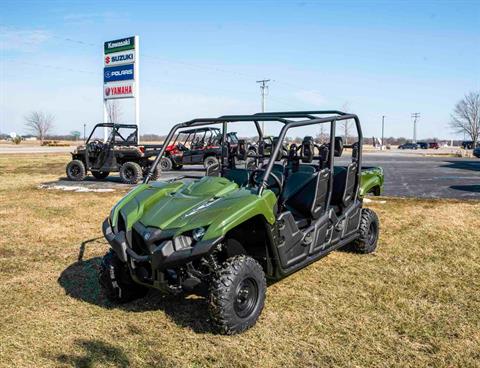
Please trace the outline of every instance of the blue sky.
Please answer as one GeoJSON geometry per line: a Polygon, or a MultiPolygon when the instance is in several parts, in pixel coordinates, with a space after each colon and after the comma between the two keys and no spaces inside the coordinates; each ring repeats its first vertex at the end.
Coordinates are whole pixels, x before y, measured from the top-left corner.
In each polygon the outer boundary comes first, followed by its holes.
{"type": "MultiPolygon", "coordinates": [[[[0,132],[25,132],[23,118],[30,110],[44,110],[56,115],[55,133],[64,133],[102,121],[102,49],[104,41],[136,34],[140,36],[141,108],[141,129],[143,133],[166,133],[173,123],[195,117],[256,112],[260,110],[260,93],[256,79],[271,78],[267,109],[272,111],[343,108],[360,115],[366,136],[380,135],[381,115],[386,115],[386,135],[412,137],[411,112],[421,112],[418,137],[456,137],[448,127],[451,112],[456,102],[467,92],[480,89],[480,2],[476,1],[362,1],[294,1],[189,2],[111,1],[4,1],[0,17],[0,50],[1,54],[0,91],[0,132]]],[[[123,119],[126,123],[134,120],[130,101],[123,100],[123,119]]],[[[248,134],[244,127],[239,133],[248,134]]]]}

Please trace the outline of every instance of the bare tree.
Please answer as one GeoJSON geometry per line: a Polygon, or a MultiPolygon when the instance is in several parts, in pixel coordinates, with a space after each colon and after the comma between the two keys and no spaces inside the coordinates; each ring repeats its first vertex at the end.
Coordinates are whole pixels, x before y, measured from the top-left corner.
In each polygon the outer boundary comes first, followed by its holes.
{"type": "Polygon", "coordinates": [[[25,123],[29,130],[35,135],[39,138],[42,143],[44,139],[47,135],[53,128],[54,116],[48,113],[43,112],[39,111],[33,111],[25,117],[25,123]]]}
{"type": "Polygon", "coordinates": [[[120,119],[122,115],[122,112],[120,106],[116,100],[109,100],[106,106],[107,111],[108,123],[111,123],[116,124],[120,122],[120,119]]]}
{"type": "Polygon", "coordinates": [[[480,91],[475,91],[465,95],[463,99],[458,102],[455,106],[453,114],[451,116],[452,120],[450,125],[456,132],[468,134],[473,142],[473,148],[475,148],[480,135],[480,91]]]}

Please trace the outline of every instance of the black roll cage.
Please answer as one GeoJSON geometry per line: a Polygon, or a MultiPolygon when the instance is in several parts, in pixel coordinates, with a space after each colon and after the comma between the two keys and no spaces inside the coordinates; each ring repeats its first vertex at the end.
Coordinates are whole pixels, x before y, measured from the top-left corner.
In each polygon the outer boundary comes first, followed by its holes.
{"type": "MultiPolygon", "coordinates": [[[[159,162],[163,156],[168,145],[177,131],[182,128],[218,124],[222,124],[222,146],[226,142],[227,124],[235,122],[254,122],[259,135],[259,141],[264,137],[259,122],[279,122],[284,124],[278,136],[278,142],[270,156],[258,193],[260,195],[267,186],[267,182],[272,170],[273,166],[282,146],[280,142],[284,141],[287,131],[292,128],[327,123],[331,123],[330,128],[330,147],[335,147],[335,140],[336,122],[344,120],[354,120],[357,129],[359,149],[357,158],[358,162],[358,166],[356,182],[360,184],[361,171],[363,136],[360,121],[357,115],[335,110],[320,110],[316,111],[269,112],[248,115],[226,115],[215,118],[200,118],[177,124],[170,130],[160,151],[144,180],[145,185],[148,183],[159,162]],[[317,115],[330,115],[325,117],[320,117],[317,115]],[[292,119],[305,119],[303,120],[290,120],[292,119]]],[[[330,170],[333,174],[334,153],[334,149],[330,149],[329,154],[330,170]]],[[[221,155],[221,163],[223,168],[224,162],[224,154],[221,155]]],[[[333,184],[330,180],[330,186],[333,184]]]]}
{"type": "MultiPolygon", "coordinates": [[[[129,145],[134,145],[138,144],[138,126],[134,124],[125,124],[105,123],[99,123],[94,126],[88,138],[85,142],[85,145],[89,143],[92,136],[96,129],[100,127],[107,128],[111,128],[115,138],[115,135],[119,136],[124,142],[117,142],[113,141],[119,145],[124,145],[122,144],[129,145]],[[126,138],[125,138],[119,133],[119,129],[122,129],[120,128],[133,129],[135,133],[135,141],[133,142],[128,142],[126,138]]],[[[109,142],[104,142],[107,143],[109,142]]]]}

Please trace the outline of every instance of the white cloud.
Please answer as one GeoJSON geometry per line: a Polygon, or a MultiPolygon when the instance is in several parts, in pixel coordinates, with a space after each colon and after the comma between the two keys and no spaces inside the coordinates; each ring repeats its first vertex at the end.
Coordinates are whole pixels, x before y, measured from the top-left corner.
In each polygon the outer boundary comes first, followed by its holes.
{"type": "Polygon", "coordinates": [[[30,52],[35,50],[41,45],[47,41],[51,38],[51,33],[45,30],[37,29],[12,29],[8,27],[0,27],[0,50],[12,50],[30,52]]]}

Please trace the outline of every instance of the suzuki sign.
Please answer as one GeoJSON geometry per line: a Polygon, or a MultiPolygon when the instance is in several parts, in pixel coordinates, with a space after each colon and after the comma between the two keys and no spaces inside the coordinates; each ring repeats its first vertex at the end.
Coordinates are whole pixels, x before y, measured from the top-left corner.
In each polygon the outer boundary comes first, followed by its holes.
{"type": "Polygon", "coordinates": [[[133,50],[129,50],[131,51],[126,51],[108,54],[107,53],[104,57],[104,65],[105,67],[121,65],[125,64],[134,63],[135,59],[135,51],[133,50]]]}

